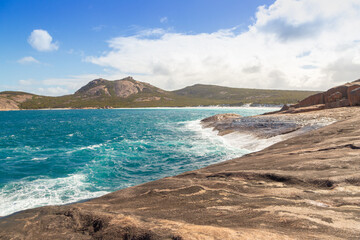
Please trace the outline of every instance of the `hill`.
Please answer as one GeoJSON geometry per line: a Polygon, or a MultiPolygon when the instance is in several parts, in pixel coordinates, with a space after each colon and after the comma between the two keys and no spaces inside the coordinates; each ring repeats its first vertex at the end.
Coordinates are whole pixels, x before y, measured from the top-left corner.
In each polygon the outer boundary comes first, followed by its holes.
{"type": "Polygon", "coordinates": [[[19,106],[24,102],[33,98],[34,95],[29,93],[21,92],[10,91],[0,92],[0,110],[17,110],[21,108],[19,106]]]}
{"type": "Polygon", "coordinates": [[[103,96],[112,97],[127,98],[133,95],[144,93],[155,95],[163,94],[166,92],[163,90],[158,88],[151,85],[147,83],[134,80],[132,77],[128,77],[120,80],[111,81],[100,78],[101,79],[96,79],[90,82],[75,92],[75,95],[86,97],[91,97],[103,96]]]}
{"type": "Polygon", "coordinates": [[[173,92],[178,95],[183,96],[194,98],[207,99],[211,99],[214,101],[223,102],[223,104],[240,105],[248,103],[259,104],[276,104],[274,105],[289,103],[295,103],[307,96],[316,93],[309,91],[285,90],[270,90],[258,89],[238,88],[234,88],[211,85],[196,84],[173,92]]]}
{"type": "Polygon", "coordinates": [[[245,104],[270,104],[277,105],[294,103],[317,92],[310,91],[270,90],[235,88],[224,87],[212,85],[204,85],[198,84],[174,91],[166,91],[147,83],[135,80],[130,76],[120,80],[111,81],[100,78],[91,81],[87,84],[79,89],[74,94],[56,97],[43,96],[20,92],[0,92],[0,109],[5,110],[30,109],[59,108],[113,108],[136,107],[173,107],[196,106],[223,105],[238,106],[245,104]]]}

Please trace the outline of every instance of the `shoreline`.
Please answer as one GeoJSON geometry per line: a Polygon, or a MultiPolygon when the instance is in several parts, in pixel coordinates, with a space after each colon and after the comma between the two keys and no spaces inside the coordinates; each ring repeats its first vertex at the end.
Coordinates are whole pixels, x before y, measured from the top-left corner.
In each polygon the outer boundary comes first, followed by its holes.
{"type": "MultiPolygon", "coordinates": [[[[203,167],[216,163],[232,159],[232,158],[241,156],[250,152],[250,150],[244,148],[239,144],[221,136],[219,136],[210,129],[203,129],[200,123],[200,119],[214,112],[212,107],[209,112],[196,109],[195,113],[201,113],[202,117],[197,120],[184,121],[178,122],[174,125],[168,122],[164,122],[168,126],[179,128],[174,134],[178,133],[189,132],[193,138],[198,140],[193,143],[191,148],[180,150],[180,152],[189,152],[188,157],[192,157],[203,160],[191,167],[187,166],[192,164],[181,165],[183,169],[175,171],[170,174],[163,173],[161,177],[156,177],[152,180],[163,178],[165,176],[174,176],[190,170],[194,170],[203,167]],[[219,146],[218,155],[214,153],[214,149],[209,148],[210,144],[215,144],[219,146]],[[193,151],[198,152],[191,156],[193,151]],[[199,158],[199,154],[204,156],[199,158]],[[211,155],[215,157],[205,157],[211,155]]],[[[32,198],[33,194],[26,194],[26,190],[19,190],[18,195],[15,190],[12,194],[4,192],[1,194],[3,198],[2,208],[0,212],[0,216],[5,216],[15,212],[38,207],[53,205],[60,205],[79,202],[77,200],[90,199],[102,196],[108,193],[116,191],[130,186],[134,186],[138,184],[130,182],[128,186],[118,185],[116,188],[108,189],[106,193],[100,193],[102,190],[89,191],[82,189],[77,189],[80,193],[76,195],[76,199],[62,201],[56,197],[48,200],[46,196],[32,198]],[[28,203],[27,197],[32,200],[28,203]],[[94,195],[91,197],[86,197],[90,194],[94,195]],[[84,197],[80,196],[84,193],[84,197]],[[16,197],[21,195],[21,198],[16,197]]],[[[4,186],[10,186],[13,184],[18,184],[26,189],[31,189],[37,186],[43,187],[47,184],[54,184],[55,182],[70,181],[74,176],[74,174],[47,179],[41,176],[35,180],[25,182],[19,179],[4,186]]],[[[98,148],[104,147],[109,144],[106,141],[102,143],[86,145],[73,149],[68,149],[67,153],[98,148]]],[[[261,113],[268,110],[244,110],[233,108],[232,110],[247,113],[252,112],[261,113]]],[[[85,178],[81,181],[85,184],[92,181],[84,180],[90,174],[79,171],[75,176],[79,174],[85,178]]],[[[47,158],[41,158],[37,157],[30,159],[37,162],[46,161],[47,158]]],[[[51,191],[47,190],[43,194],[55,195],[58,192],[55,190],[51,191]]],[[[223,110],[215,108],[215,112],[228,112],[232,111],[228,109],[223,110]]],[[[74,134],[65,134],[67,139],[72,138],[74,134]]],[[[93,150],[94,154],[106,154],[93,150]]],[[[71,185],[77,186],[81,183],[73,182],[71,185]]],[[[173,168],[164,162],[164,167],[173,168]]],[[[165,109],[164,113],[173,113],[177,110],[167,112],[165,109]]],[[[181,115],[186,114],[188,111],[181,111],[181,115]]],[[[150,110],[148,116],[152,115],[154,111],[150,110]]],[[[172,151],[174,155],[178,154],[176,150],[172,151]]],[[[150,181],[145,179],[142,183],[150,181]]],[[[98,115],[95,111],[92,115],[98,115]]],[[[38,196],[41,192],[36,191],[38,196]]],[[[98,187],[96,183],[92,186],[98,187]]],[[[6,190],[6,187],[1,188],[6,190]]]]}
{"type": "Polygon", "coordinates": [[[200,106],[192,107],[188,106],[190,107],[144,107],[124,108],[54,108],[34,109],[0,109],[0,113],[2,110],[3,112],[10,111],[35,111],[40,110],[44,111],[61,110],[120,110],[125,109],[123,110],[136,109],[187,109],[240,109],[238,108],[247,109],[274,109],[274,111],[278,110],[282,107],[274,106],[253,106],[255,107],[247,106],[200,106]]]}
{"type": "Polygon", "coordinates": [[[354,160],[360,148],[359,131],[356,124],[360,119],[360,107],[321,110],[314,112],[290,115],[312,118],[316,121],[320,117],[334,118],[338,121],[329,125],[288,139],[277,143],[260,151],[251,153],[241,157],[215,164],[196,170],[117,191],[89,201],[62,206],[52,206],[26,210],[0,219],[0,236],[24,236],[34,234],[65,234],[80,239],[92,239],[98,236],[122,236],[130,231],[132,235],[137,237],[150,236],[149,239],[180,239],[207,238],[211,239],[248,238],[268,239],[268,237],[294,239],[300,235],[304,238],[354,238],[360,234],[360,223],[357,217],[360,212],[357,206],[360,198],[360,176],[357,170],[360,164],[354,160]],[[89,238],[82,238],[79,229],[83,229],[89,238]],[[45,227],[47,232],[40,231],[45,227]]]}

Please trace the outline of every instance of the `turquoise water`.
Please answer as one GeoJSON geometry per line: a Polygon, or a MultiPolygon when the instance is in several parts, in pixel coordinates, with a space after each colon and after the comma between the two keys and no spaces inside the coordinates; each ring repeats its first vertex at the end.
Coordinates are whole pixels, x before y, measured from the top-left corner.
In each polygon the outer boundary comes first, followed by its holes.
{"type": "Polygon", "coordinates": [[[20,210],[47,205],[64,204],[100,196],[113,191],[127,187],[192,170],[248,153],[249,151],[229,144],[209,129],[203,130],[199,123],[200,119],[216,114],[232,112],[247,116],[263,113],[274,109],[258,108],[223,108],[183,109],[123,109],[101,110],[68,110],[0,112],[0,216],[4,216],[20,210]]]}

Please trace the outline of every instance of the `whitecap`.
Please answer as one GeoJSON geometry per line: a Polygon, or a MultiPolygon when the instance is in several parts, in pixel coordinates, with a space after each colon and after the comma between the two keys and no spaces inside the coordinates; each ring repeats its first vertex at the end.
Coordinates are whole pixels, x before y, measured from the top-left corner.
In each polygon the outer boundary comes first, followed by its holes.
{"type": "Polygon", "coordinates": [[[78,152],[76,151],[88,150],[92,150],[96,149],[105,145],[106,144],[93,144],[95,145],[91,145],[77,148],[73,150],[72,150],[65,152],[69,154],[71,153],[78,152]]]}
{"type": "Polygon", "coordinates": [[[37,161],[42,161],[48,159],[48,157],[35,157],[30,160],[37,161]]]}
{"type": "Polygon", "coordinates": [[[188,150],[193,154],[206,156],[207,154],[212,152],[215,153],[227,153],[222,158],[222,160],[226,160],[230,159],[234,157],[238,157],[250,152],[244,148],[239,146],[238,144],[234,144],[222,136],[218,136],[218,131],[210,128],[203,128],[199,119],[194,121],[188,121],[184,126],[186,130],[195,133],[195,139],[193,139],[193,148],[188,150]]]}
{"type": "Polygon", "coordinates": [[[190,121],[185,125],[187,129],[195,132],[203,138],[208,138],[213,144],[217,144],[221,143],[224,147],[230,150],[236,149],[242,153],[239,157],[243,154],[261,150],[283,140],[291,135],[283,137],[285,135],[264,139],[258,138],[250,134],[235,132],[228,134],[222,136],[218,135],[218,131],[211,128],[203,128],[199,119],[195,121],[190,121]]]}
{"type": "Polygon", "coordinates": [[[73,174],[66,177],[53,179],[45,178],[33,180],[23,180],[9,183],[0,189],[0,216],[5,216],[18,211],[41,206],[66,204],[101,196],[107,193],[106,191],[100,191],[92,192],[87,189],[92,186],[86,180],[86,176],[82,174],[73,174]]]}
{"type": "Polygon", "coordinates": [[[81,150],[88,149],[93,150],[100,147],[104,145],[105,144],[94,144],[96,145],[92,145],[79,148],[79,150],[81,150]]]}
{"type": "Polygon", "coordinates": [[[277,136],[269,138],[258,138],[250,134],[245,134],[237,132],[234,132],[223,136],[221,136],[224,140],[226,144],[237,148],[246,150],[250,152],[259,151],[268,147],[276,143],[284,140],[286,138],[282,135],[283,136],[277,136]]]}

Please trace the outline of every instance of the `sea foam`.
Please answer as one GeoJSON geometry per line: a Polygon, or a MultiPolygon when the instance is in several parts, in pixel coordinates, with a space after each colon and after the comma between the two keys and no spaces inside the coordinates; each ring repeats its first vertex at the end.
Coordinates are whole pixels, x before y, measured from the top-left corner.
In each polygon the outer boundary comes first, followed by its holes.
{"type": "MultiPolygon", "coordinates": [[[[283,140],[284,138],[280,136],[264,139],[258,138],[250,134],[235,132],[231,133],[221,136],[217,134],[220,132],[211,128],[203,128],[199,119],[195,121],[191,121],[187,123],[187,128],[195,132],[200,135],[204,138],[208,138],[214,145],[219,144],[223,145],[226,148],[240,151],[244,154],[256,151],[259,151],[276,143],[283,140]]],[[[240,157],[241,156],[235,156],[240,157]]]]}
{"type": "Polygon", "coordinates": [[[222,137],[218,136],[216,131],[201,128],[200,119],[216,114],[233,112],[246,116],[260,114],[267,111],[266,109],[244,108],[197,108],[179,109],[128,109],[101,111],[94,110],[40,111],[8,112],[4,118],[0,118],[0,126],[8,126],[3,128],[3,135],[9,137],[0,140],[0,216],[4,216],[18,211],[40,206],[65,204],[96,197],[127,187],[193,170],[243,155],[252,151],[241,145],[244,141],[249,143],[249,139],[243,141],[228,139],[235,137],[231,135],[222,137]],[[11,134],[15,137],[10,139],[11,134]]]}
{"type": "Polygon", "coordinates": [[[8,183],[0,191],[0,199],[1,205],[0,212],[0,216],[4,216],[18,211],[41,206],[65,204],[96,197],[109,193],[105,191],[90,192],[88,189],[91,184],[86,182],[86,176],[81,174],[74,174],[67,177],[54,179],[42,178],[30,181],[26,181],[26,180],[8,183]]]}

